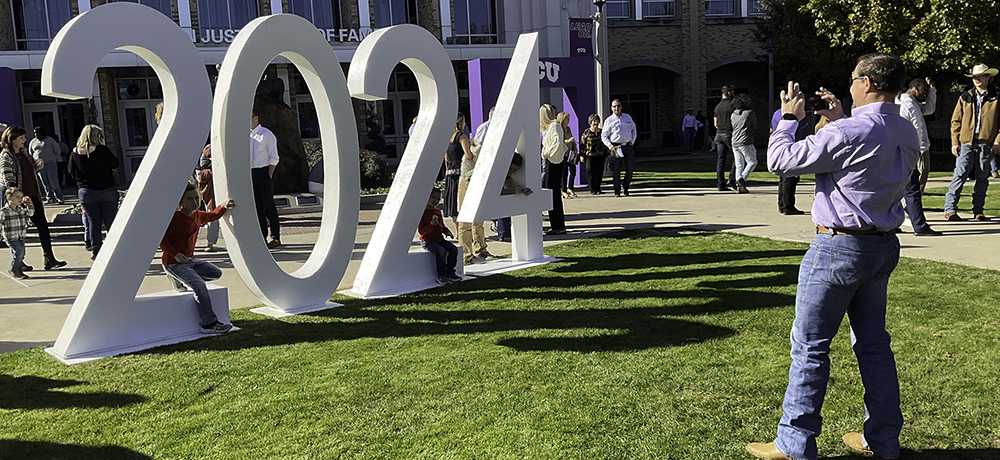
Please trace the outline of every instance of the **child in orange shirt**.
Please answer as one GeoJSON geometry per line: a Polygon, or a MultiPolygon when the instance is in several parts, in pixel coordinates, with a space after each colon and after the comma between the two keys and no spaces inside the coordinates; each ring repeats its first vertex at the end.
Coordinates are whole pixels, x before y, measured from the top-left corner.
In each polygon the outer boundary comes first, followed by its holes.
{"type": "Polygon", "coordinates": [[[161,261],[164,269],[169,276],[193,292],[201,322],[201,333],[206,334],[220,334],[230,330],[233,325],[220,322],[212,309],[212,304],[206,282],[221,278],[223,271],[211,263],[194,257],[194,251],[197,239],[199,228],[207,223],[219,220],[229,210],[235,207],[234,201],[230,200],[211,211],[197,211],[202,201],[197,187],[189,182],[178,208],[173,217],[160,244],[163,253],[161,261]]]}
{"type": "Polygon", "coordinates": [[[456,270],[458,250],[454,244],[444,239],[445,235],[453,237],[452,233],[444,224],[442,211],[436,207],[441,201],[442,193],[440,189],[435,188],[432,191],[418,227],[422,248],[434,254],[436,259],[437,273],[437,283],[446,284],[453,282],[462,281],[462,277],[457,275],[456,270]]]}

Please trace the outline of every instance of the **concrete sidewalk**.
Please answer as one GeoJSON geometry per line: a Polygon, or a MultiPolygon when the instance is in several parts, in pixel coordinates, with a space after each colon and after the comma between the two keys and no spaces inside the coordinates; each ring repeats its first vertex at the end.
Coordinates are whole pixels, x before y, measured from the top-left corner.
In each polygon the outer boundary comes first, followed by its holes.
{"type": "MultiPolygon", "coordinates": [[[[546,237],[545,244],[550,245],[624,229],[687,226],[778,239],[808,242],[816,234],[810,215],[784,216],[777,213],[776,185],[752,185],[750,195],[739,195],[734,192],[719,192],[714,188],[657,188],[632,190],[632,197],[615,198],[611,193],[595,196],[579,189],[580,197],[564,201],[569,234],[557,237],[546,237]]],[[[26,262],[36,267],[29,280],[17,281],[3,274],[0,279],[0,352],[53,344],[92,264],[81,240],[82,225],[56,225],[52,228],[56,257],[68,261],[68,267],[43,272],[41,252],[35,237],[29,237],[26,262]]],[[[1000,269],[1000,260],[985,250],[1000,241],[1000,220],[985,222],[945,222],[940,212],[927,215],[934,228],[946,233],[939,237],[915,237],[909,234],[900,234],[903,256],[950,262],[991,269],[1000,269]]],[[[282,216],[282,247],[271,252],[281,267],[290,272],[300,268],[312,248],[320,222],[319,214],[282,216]]],[[[231,308],[243,308],[260,303],[242,283],[225,252],[204,253],[204,233],[199,242],[198,256],[219,265],[225,276],[215,283],[229,288],[231,308]]],[[[378,209],[361,209],[354,253],[340,289],[350,288],[377,219],[378,209]]],[[[171,289],[157,259],[153,259],[138,293],[156,292],[171,289]]],[[[799,209],[808,210],[812,203],[812,184],[801,184],[797,196],[799,209]]],[[[510,244],[490,242],[490,252],[501,255],[510,253],[510,244]]],[[[946,179],[931,179],[928,188],[948,186],[946,179]]]]}

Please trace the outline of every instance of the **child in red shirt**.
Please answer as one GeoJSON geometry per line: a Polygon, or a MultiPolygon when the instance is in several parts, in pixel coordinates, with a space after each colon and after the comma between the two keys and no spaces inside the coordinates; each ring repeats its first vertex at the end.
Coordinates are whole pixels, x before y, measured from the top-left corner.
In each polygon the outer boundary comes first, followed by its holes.
{"type": "Polygon", "coordinates": [[[212,263],[193,257],[199,229],[204,224],[219,220],[229,210],[235,207],[234,201],[230,200],[211,211],[198,211],[201,199],[198,189],[193,184],[188,183],[179,206],[172,219],[160,244],[163,254],[161,262],[168,276],[193,292],[200,318],[201,332],[205,334],[216,334],[223,333],[231,329],[233,325],[220,322],[212,309],[212,304],[206,282],[221,278],[223,272],[212,263]]]}
{"type": "Polygon", "coordinates": [[[441,201],[442,193],[440,189],[435,188],[432,191],[418,227],[422,248],[434,254],[436,259],[437,273],[437,283],[446,284],[453,282],[461,281],[463,277],[456,275],[456,270],[458,250],[454,244],[444,239],[445,235],[453,237],[452,233],[444,224],[442,211],[436,207],[441,201]]]}

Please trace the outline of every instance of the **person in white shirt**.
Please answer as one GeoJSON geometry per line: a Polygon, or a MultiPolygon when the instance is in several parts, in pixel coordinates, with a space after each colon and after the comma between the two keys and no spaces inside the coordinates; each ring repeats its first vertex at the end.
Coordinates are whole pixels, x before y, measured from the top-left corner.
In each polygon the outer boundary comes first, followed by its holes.
{"type": "Polygon", "coordinates": [[[630,196],[629,188],[635,167],[635,156],[633,147],[637,136],[637,128],[631,117],[627,114],[623,114],[621,101],[615,98],[612,102],[612,114],[605,121],[602,130],[602,142],[613,152],[610,156],[610,166],[613,176],[613,186],[616,197],[620,197],[623,191],[625,196],[630,196]],[[623,183],[620,176],[623,162],[626,170],[623,183]]]}
{"type": "Polygon", "coordinates": [[[29,152],[35,161],[41,160],[44,164],[43,168],[36,173],[39,183],[42,187],[46,204],[64,204],[62,197],[62,190],[58,178],[58,160],[61,156],[61,152],[57,142],[52,138],[48,136],[44,128],[37,125],[34,129],[34,137],[28,145],[29,152]]]}
{"type": "Polygon", "coordinates": [[[272,132],[259,124],[259,113],[257,109],[253,109],[252,113],[250,134],[251,156],[251,177],[257,214],[262,234],[266,241],[270,229],[271,240],[267,242],[267,248],[272,249],[280,247],[280,229],[278,215],[273,198],[273,186],[272,177],[279,160],[276,138],[272,132]]]}
{"type": "MultiPolygon", "coordinates": [[[[927,160],[923,163],[929,163],[929,151],[930,145],[921,102],[928,98],[929,88],[927,81],[920,79],[914,79],[910,83],[907,91],[899,94],[894,101],[900,106],[900,115],[914,126],[917,132],[922,159],[926,156],[927,160]]],[[[942,235],[942,232],[933,230],[927,222],[922,205],[922,200],[920,159],[904,190],[904,198],[906,205],[904,209],[907,213],[915,236],[935,236],[942,235]]],[[[929,104],[933,109],[934,101],[929,104]]]]}
{"type": "Polygon", "coordinates": [[[685,135],[685,152],[691,152],[694,147],[697,132],[703,124],[697,120],[693,113],[693,109],[688,108],[682,122],[682,129],[685,135]]]}

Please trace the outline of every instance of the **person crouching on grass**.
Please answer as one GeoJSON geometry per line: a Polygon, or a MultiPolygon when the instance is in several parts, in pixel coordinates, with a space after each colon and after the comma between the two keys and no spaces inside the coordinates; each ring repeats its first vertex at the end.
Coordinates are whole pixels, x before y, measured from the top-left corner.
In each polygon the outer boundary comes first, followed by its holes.
{"type": "Polygon", "coordinates": [[[197,211],[202,201],[197,187],[189,182],[186,187],[178,208],[173,217],[160,244],[163,254],[161,263],[168,276],[177,281],[193,292],[200,319],[202,334],[219,334],[230,330],[233,325],[220,322],[213,311],[211,298],[206,283],[221,278],[223,271],[211,263],[194,257],[194,251],[200,226],[216,221],[223,217],[227,211],[235,208],[235,202],[231,199],[211,211],[197,211]]]}
{"type": "Polygon", "coordinates": [[[457,275],[455,268],[457,264],[458,249],[454,244],[444,239],[445,235],[453,237],[452,233],[444,224],[442,211],[436,207],[441,202],[442,194],[441,189],[433,188],[418,227],[421,243],[423,249],[434,254],[436,262],[436,279],[439,284],[448,284],[452,282],[462,281],[462,277],[457,275]]]}

